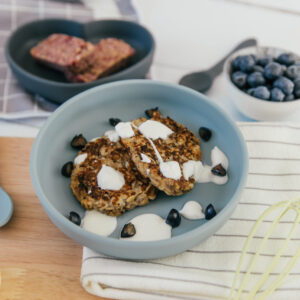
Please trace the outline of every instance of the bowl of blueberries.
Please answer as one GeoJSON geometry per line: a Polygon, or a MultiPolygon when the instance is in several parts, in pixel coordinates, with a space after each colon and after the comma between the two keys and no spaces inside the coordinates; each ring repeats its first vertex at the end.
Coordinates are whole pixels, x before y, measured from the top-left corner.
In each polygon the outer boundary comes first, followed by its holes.
{"type": "Polygon", "coordinates": [[[253,119],[263,121],[281,121],[289,119],[290,117],[300,111],[300,57],[294,53],[279,48],[267,47],[249,47],[238,51],[228,58],[225,64],[225,73],[230,96],[239,110],[245,115],[253,119]]]}

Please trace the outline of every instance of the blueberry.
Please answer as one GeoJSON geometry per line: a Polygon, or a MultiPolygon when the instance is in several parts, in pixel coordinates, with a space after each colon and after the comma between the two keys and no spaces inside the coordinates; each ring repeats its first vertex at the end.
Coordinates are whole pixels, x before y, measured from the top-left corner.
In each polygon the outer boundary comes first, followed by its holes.
{"type": "Polygon", "coordinates": [[[291,53],[282,53],[282,54],[278,56],[277,61],[278,62],[281,64],[288,66],[292,65],[293,63],[294,65],[295,59],[295,58],[293,54],[291,53]]]}
{"type": "Polygon", "coordinates": [[[211,204],[210,204],[206,207],[205,212],[205,219],[208,220],[212,219],[215,215],[216,217],[216,212],[213,205],[211,204]]]}
{"type": "Polygon", "coordinates": [[[235,70],[240,70],[240,62],[241,56],[237,56],[232,62],[232,68],[235,70]]]}
{"type": "Polygon", "coordinates": [[[270,92],[267,87],[263,86],[258,86],[260,87],[256,87],[253,93],[253,95],[254,97],[266,100],[269,100],[270,96],[270,92]]]}
{"type": "Polygon", "coordinates": [[[285,77],[280,77],[274,82],[273,86],[278,88],[282,90],[282,92],[286,95],[292,94],[294,87],[294,83],[289,79],[285,77]]]}
{"type": "Polygon", "coordinates": [[[271,100],[276,101],[283,101],[285,98],[285,94],[278,88],[273,88],[271,91],[271,100]]]}
{"type": "MultiPolygon", "coordinates": [[[[289,94],[291,95],[286,96],[284,100],[285,101],[291,101],[295,100],[295,96],[293,94],[289,94]]],[[[300,89],[298,92],[299,97],[300,99],[300,89]]]]}
{"type": "Polygon", "coordinates": [[[298,88],[300,88],[300,78],[296,78],[294,81],[295,89],[298,88]]]}
{"type": "Polygon", "coordinates": [[[181,216],[179,212],[175,209],[171,209],[167,217],[166,222],[168,224],[173,228],[178,227],[180,225],[181,221],[181,216]]]}
{"type": "Polygon", "coordinates": [[[272,80],[274,80],[279,77],[283,74],[283,72],[282,68],[280,64],[275,62],[271,62],[265,67],[264,71],[264,75],[267,79],[272,80]]]}
{"type": "Polygon", "coordinates": [[[136,234],[136,230],[133,224],[132,223],[128,223],[126,224],[125,224],[121,232],[121,236],[122,238],[126,238],[134,236],[136,234]]]}
{"type": "MultiPolygon", "coordinates": [[[[296,99],[299,99],[300,97],[300,88],[298,88],[294,90],[294,95],[296,99]]],[[[293,99],[289,99],[287,100],[286,98],[287,101],[291,100],[295,100],[293,99]]]]}
{"type": "Polygon", "coordinates": [[[70,177],[72,173],[73,167],[73,163],[74,162],[70,161],[66,163],[65,163],[62,168],[61,170],[61,174],[66,177],[70,177]]]}
{"type": "Polygon", "coordinates": [[[152,118],[155,111],[156,112],[157,112],[159,108],[157,107],[153,108],[150,109],[146,110],[145,111],[145,115],[146,113],[147,117],[152,118]]]}
{"type": "Polygon", "coordinates": [[[87,140],[84,138],[82,134],[81,134],[74,136],[71,142],[71,147],[75,149],[80,150],[87,144],[87,140]]]}
{"type": "Polygon", "coordinates": [[[227,173],[223,166],[220,164],[219,164],[215,166],[211,169],[211,173],[217,176],[223,177],[226,176],[227,173]]]}
{"type": "Polygon", "coordinates": [[[258,72],[263,73],[264,72],[264,68],[263,67],[259,65],[255,65],[253,68],[253,72],[258,72]]]}
{"type": "Polygon", "coordinates": [[[209,141],[212,135],[212,134],[211,130],[205,127],[200,127],[199,130],[199,134],[201,138],[205,141],[209,141]]]}
{"type": "Polygon", "coordinates": [[[265,79],[262,73],[258,72],[253,72],[247,76],[247,83],[248,83],[250,87],[255,87],[266,84],[265,83],[265,79]]]}
{"type": "Polygon", "coordinates": [[[73,223],[79,226],[81,223],[81,218],[79,214],[73,211],[71,211],[68,217],[69,220],[73,223]]]}
{"type": "Polygon", "coordinates": [[[273,62],[274,58],[270,55],[267,55],[259,59],[258,60],[258,64],[262,66],[263,67],[264,67],[270,63],[273,62]]]}
{"type": "Polygon", "coordinates": [[[251,55],[245,55],[240,58],[239,67],[240,65],[240,70],[244,72],[250,72],[252,71],[254,66],[256,63],[255,58],[251,55]]]}
{"type": "Polygon", "coordinates": [[[255,95],[254,94],[255,88],[251,88],[249,89],[245,92],[251,96],[255,95]]]}
{"type": "Polygon", "coordinates": [[[286,73],[287,77],[288,77],[293,80],[300,77],[300,65],[294,65],[296,64],[289,66],[287,69],[286,73]]]}
{"type": "Polygon", "coordinates": [[[235,85],[240,88],[243,88],[245,86],[247,77],[247,76],[248,75],[243,72],[239,71],[232,73],[232,80],[235,85]]]}
{"type": "Polygon", "coordinates": [[[285,74],[287,70],[287,66],[285,65],[281,65],[282,70],[283,74],[285,74]]]}
{"type": "Polygon", "coordinates": [[[110,125],[115,126],[122,121],[118,118],[109,118],[109,121],[110,125]]]}

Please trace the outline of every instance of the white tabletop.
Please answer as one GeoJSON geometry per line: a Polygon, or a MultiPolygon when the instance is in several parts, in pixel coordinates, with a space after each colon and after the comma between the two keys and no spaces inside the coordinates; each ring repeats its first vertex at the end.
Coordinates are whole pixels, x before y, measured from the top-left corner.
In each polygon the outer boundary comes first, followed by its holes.
{"type": "MultiPolygon", "coordinates": [[[[155,38],[157,47],[150,75],[153,79],[177,83],[181,76],[191,71],[206,69],[213,65],[235,46],[239,42],[249,37],[256,37],[261,45],[268,45],[287,49],[296,53],[300,53],[300,43],[298,30],[300,26],[300,1],[294,0],[192,0],[185,1],[181,0],[150,0],[134,0],[133,3],[139,14],[140,22],[150,29],[155,38]]],[[[217,103],[236,121],[245,121],[250,120],[238,112],[228,97],[223,76],[221,75],[215,81],[207,96],[213,101],[217,103]]],[[[30,122],[30,126],[19,123],[0,121],[0,136],[29,136],[34,137],[38,131],[42,121],[38,120],[34,123],[30,122]]],[[[96,18],[117,18],[121,15],[114,5],[112,1],[102,0],[86,0],[87,4],[92,7],[96,18]]],[[[289,119],[289,121],[296,121],[300,119],[300,115],[289,119]]]]}

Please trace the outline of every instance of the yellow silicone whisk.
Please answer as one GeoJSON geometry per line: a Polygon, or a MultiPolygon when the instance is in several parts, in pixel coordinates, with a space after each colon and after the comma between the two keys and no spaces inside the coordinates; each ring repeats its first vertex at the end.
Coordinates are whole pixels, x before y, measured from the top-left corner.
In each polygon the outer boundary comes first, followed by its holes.
{"type": "Polygon", "coordinates": [[[239,300],[243,299],[248,300],[265,300],[274,290],[280,286],[283,281],[289,274],[296,263],[300,255],[300,246],[294,256],[281,272],[262,292],[258,293],[269,279],[271,273],[277,265],[288,244],[291,239],[300,220],[300,198],[296,199],[292,199],[288,201],[283,201],[273,205],[266,210],[262,214],[253,226],[247,239],[244,245],[236,271],[234,280],[228,300],[239,300]],[[289,233],[278,251],[274,256],[270,264],[259,278],[257,282],[251,290],[242,299],[242,293],[247,285],[251,273],[268,239],[280,221],[289,210],[294,210],[296,214],[292,227],[289,233]],[[251,260],[246,272],[244,275],[239,288],[237,285],[238,280],[241,275],[241,268],[243,264],[251,241],[259,226],[267,216],[276,210],[279,210],[279,214],[273,221],[271,226],[259,245],[255,254],[251,260]]]}

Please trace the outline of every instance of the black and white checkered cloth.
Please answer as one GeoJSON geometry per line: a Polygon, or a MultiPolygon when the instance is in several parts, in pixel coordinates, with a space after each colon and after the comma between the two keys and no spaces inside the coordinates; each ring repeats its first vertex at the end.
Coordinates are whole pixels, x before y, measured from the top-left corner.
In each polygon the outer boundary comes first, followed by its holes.
{"type": "Polygon", "coordinates": [[[6,119],[15,118],[19,118],[37,115],[41,116],[45,116],[55,109],[56,105],[49,102],[39,96],[26,93],[20,86],[14,77],[5,59],[5,45],[8,38],[13,31],[20,26],[28,22],[39,19],[50,18],[63,18],[75,20],[82,22],[90,21],[93,18],[91,10],[78,1],[61,1],[39,0],[1,0],[0,3],[0,118],[6,119]]]}

